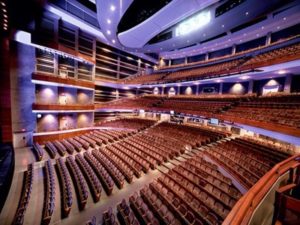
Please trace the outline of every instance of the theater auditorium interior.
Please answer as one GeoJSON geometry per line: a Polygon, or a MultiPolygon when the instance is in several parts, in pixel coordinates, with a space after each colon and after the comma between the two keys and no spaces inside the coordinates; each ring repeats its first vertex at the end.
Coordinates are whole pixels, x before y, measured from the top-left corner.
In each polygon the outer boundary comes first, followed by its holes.
{"type": "Polygon", "coordinates": [[[0,166],[0,225],[219,225],[300,225],[300,0],[18,0],[0,0],[0,166]]]}

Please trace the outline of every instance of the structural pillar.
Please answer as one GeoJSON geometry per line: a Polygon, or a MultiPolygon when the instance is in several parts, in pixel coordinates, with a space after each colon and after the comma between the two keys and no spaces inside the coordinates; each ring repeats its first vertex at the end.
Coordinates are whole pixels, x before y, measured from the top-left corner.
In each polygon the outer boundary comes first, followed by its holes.
{"type": "Polygon", "coordinates": [[[209,53],[207,52],[205,56],[205,61],[208,61],[209,57],[209,53]]]}
{"type": "Polygon", "coordinates": [[[221,96],[223,89],[223,83],[220,83],[219,89],[219,93],[221,96]]]}
{"type": "Polygon", "coordinates": [[[232,48],[232,55],[236,54],[236,45],[233,45],[232,48]]]}
{"type": "Polygon", "coordinates": [[[252,80],[249,81],[248,90],[248,94],[252,94],[253,92],[253,87],[254,81],[252,80]]]}
{"type": "Polygon", "coordinates": [[[187,56],[186,58],[185,56],[184,63],[185,65],[188,64],[187,56]]]}
{"type": "Polygon", "coordinates": [[[286,93],[290,93],[291,91],[291,87],[292,75],[291,74],[287,74],[286,79],[285,77],[284,92],[286,93]]]}
{"type": "Polygon", "coordinates": [[[116,99],[119,99],[119,91],[120,90],[116,89],[116,99]]]}
{"type": "Polygon", "coordinates": [[[271,34],[273,33],[270,32],[268,33],[267,34],[266,41],[266,45],[270,45],[271,43],[271,34]]]}

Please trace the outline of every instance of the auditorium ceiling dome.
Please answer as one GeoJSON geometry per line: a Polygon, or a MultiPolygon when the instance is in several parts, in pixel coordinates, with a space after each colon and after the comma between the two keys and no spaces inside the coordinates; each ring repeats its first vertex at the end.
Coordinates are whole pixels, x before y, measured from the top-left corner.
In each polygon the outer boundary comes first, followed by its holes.
{"type": "Polygon", "coordinates": [[[209,0],[173,0],[155,1],[147,0],[143,1],[133,0],[116,1],[96,0],[97,16],[101,29],[107,40],[118,46],[132,51],[141,52],[165,52],[164,56],[167,57],[183,49],[193,50],[201,48],[214,41],[227,40],[232,39],[226,45],[234,44],[235,40],[248,40],[253,39],[258,36],[262,36],[273,30],[275,26],[291,26],[286,23],[298,23],[300,18],[296,18],[286,21],[284,25],[277,14],[284,14],[284,11],[290,9],[294,4],[294,11],[289,13],[290,18],[294,15],[299,8],[297,1],[290,1],[272,0],[268,1],[250,0],[231,0],[227,1],[209,0]],[[273,25],[262,29],[260,28],[266,23],[273,25]],[[244,35],[246,29],[248,34],[244,35]]]}

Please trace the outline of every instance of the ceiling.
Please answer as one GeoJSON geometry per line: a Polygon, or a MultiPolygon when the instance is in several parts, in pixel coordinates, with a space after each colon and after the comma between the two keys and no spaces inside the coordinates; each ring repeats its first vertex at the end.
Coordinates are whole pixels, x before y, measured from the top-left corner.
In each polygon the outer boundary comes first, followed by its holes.
{"type": "MultiPolygon", "coordinates": [[[[171,0],[160,1],[146,0],[142,1],[136,0],[109,1],[105,0],[96,0],[97,16],[99,23],[103,33],[111,44],[123,49],[134,52],[138,52],[149,53],[153,52],[158,53],[165,58],[177,58],[187,55],[194,55],[203,52],[207,52],[209,47],[227,40],[226,46],[248,41],[267,34],[267,33],[288,27],[296,24],[300,22],[300,1],[280,0],[270,0],[266,1],[256,0],[171,0]],[[176,36],[176,29],[181,22],[186,20],[199,12],[209,12],[211,17],[209,23],[185,35],[176,36]],[[154,2],[160,2],[160,4],[154,4],[154,2]],[[244,34],[247,29],[247,35],[244,34]],[[264,27],[263,31],[260,27],[264,27]]],[[[225,45],[214,48],[216,49],[225,47],[225,45]]]]}
{"type": "Polygon", "coordinates": [[[201,54],[214,51],[249,41],[300,23],[300,0],[294,0],[177,0],[60,0],[32,0],[22,1],[17,6],[17,0],[11,0],[9,5],[14,9],[11,13],[12,21],[16,24],[10,24],[16,28],[22,24],[32,20],[32,9],[35,9],[35,17],[42,13],[41,7],[45,4],[45,9],[72,23],[97,37],[100,41],[154,62],[158,60],[148,56],[157,55],[165,59],[172,59],[201,54]],[[202,26],[188,28],[194,30],[189,33],[176,36],[176,29],[185,21],[202,13],[210,13],[210,21],[202,26]],[[80,18],[81,12],[89,16],[89,20],[80,18]],[[72,14],[68,11],[76,8],[79,15],[72,14]],[[94,24],[88,22],[93,20],[94,24]]]}

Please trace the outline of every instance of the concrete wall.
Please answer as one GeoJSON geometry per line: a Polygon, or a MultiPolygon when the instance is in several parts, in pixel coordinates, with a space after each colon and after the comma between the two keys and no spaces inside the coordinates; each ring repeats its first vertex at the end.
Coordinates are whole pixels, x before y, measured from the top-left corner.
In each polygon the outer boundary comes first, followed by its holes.
{"type": "Polygon", "coordinates": [[[35,85],[31,81],[31,76],[35,69],[35,50],[33,47],[25,45],[15,42],[11,42],[10,50],[11,54],[10,74],[11,80],[11,95],[12,117],[12,128],[13,132],[22,131],[31,131],[35,130],[36,124],[36,120],[35,115],[32,111],[32,104],[35,100],[35,85]]]}
{"type": "Polygon", "coordinates": [[[77,128],[81,128],[86,127],[93,126],[93,124],[94,118],[93,113],[78,113],[77,120],[77,128]]]}
{"type": "Polygon", "coordinates": [[[80,88],[77,92],[77,103],[80,104],[93,104],[93,92],[88,90],[80,90],[80,88]]]}
{"type": "Polygon", "coordinates": [[[59,128],[58,115],[56,114],[43,114],[41,118],[37,118],[37,122],[36,131],[39,132],[57,131],[59,128]]]}
{"type": "Polygon", "coordinates": [[[62,130],[73,129],[77,128],[77,120],[76,113],[72,113],[74,114],[61,114],[58,116],[59,126],[59,130],[62,130]]]}
{"type": "Polygon", "coordinates": [[[59,100],[60,104],[76,104],[77,102],[77,89],[73,88],[64,87],[60,87],[58,88],[58,92],[59,100]]]}
{"type": "Polygon", "coordinates": [[[194,86],[184,86],[180,87],[180,94],[183,95],[196,95],[197,86],[193,85],[194,86]]]}
{"type": "Polygon", "coordinates": [[[57,104],[58,102],[58,87],[54,86],[40,85],[36,85],[36,99],[35,103],[42,104],[57,104]]]}
{"type": "Polygon", "coordinates": [[[223,93],[226,94],[244,94],[248,92],[248,87],[249,83],[247,82],[240,82],[236,83],[224,83],[223,86],[223,93]]]}

